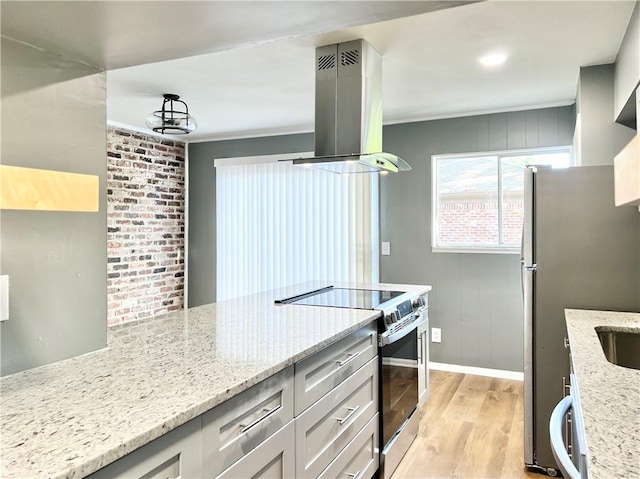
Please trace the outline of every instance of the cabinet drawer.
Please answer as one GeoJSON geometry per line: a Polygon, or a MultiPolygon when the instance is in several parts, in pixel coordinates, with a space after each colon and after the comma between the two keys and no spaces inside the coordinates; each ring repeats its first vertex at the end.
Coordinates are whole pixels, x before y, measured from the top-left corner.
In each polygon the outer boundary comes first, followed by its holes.
{"type": "Polygon", "coordinates": [[[202,416],[203,448],[203,469],[205,477],[214,477],[257,446],[293,419],[293,365],[216,407],[202,416]]]}
{"type": "Polygon", "coordinates": [[[301,478],[316,477],[326,468],[376,413],[378,408],[378,360],[377,355],[360,369],[346,379],[343,383],[327,394],[296,419],[296,476],[301,478]]]}
{"type": "Polygon", "coordinates": [[[322,473],[318,479],[333,479],[337,478],[350,479],[370,479],[378,469],[379,465],[378,422],[378,415],[377,413],[327,468],[322,473]]]}
{"type": "Polygon", "coordinates": [[[158,438],[87,477],[91,479],[137,478],[146,479],[157,479],[198,478],[202,477],[201,467],[202,461],[202,451],[200,418],[196,418],[158,438]]]}
{"type": "Polygon", "coordinates": [[[300,414],[312,404],[341,383],[346,378],[352,374],[373,357],[377,355],[377,343],[376,324],[372,323],[305,359],[295,365],[295,412],[296,416],[300,414]]]}
{"type": "Polygon", "coordinates": [[[279,431],[254,449],[233,465],[219,475],[216,479],[274,479],[295,478],[294,439],[294,424],[292,420],[279,431]]]}

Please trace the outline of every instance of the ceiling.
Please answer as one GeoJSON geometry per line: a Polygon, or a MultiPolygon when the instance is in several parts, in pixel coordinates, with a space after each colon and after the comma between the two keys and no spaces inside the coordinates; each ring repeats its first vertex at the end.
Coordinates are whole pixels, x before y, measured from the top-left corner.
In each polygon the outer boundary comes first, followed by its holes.
{"type": "Polygon", "coordinates": [[[199,123],[198,130],[181,140],[198,141],[313,131],[314,111],[315,47],[363,37],[383,55],[383,99],[385,124],[568,104],[574,103],[579,67],[614,62],[636,1],[562,1],[490,0],[476,3],[465,1],[265,1],[224,2],[214,1],[27,2],[2,0],[2,34],[107,70],[107,114],[110,121],[143,130],[146,114],[161,107],[163,93],[179,93],[199,123]],[[497,50],[509,56],[504,66],[488,69],[477,63],[480,56],[497,50]]]}

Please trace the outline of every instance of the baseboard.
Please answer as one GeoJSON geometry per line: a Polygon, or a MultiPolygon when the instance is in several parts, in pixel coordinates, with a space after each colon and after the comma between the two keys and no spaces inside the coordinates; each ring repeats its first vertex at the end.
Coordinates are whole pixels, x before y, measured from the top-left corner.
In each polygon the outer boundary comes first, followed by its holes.
{"type": "Polygon", "coordinates": [[[443,371],[460,373],[474,375],[490,377],[513,380],[522,381],[524,380],[524,373],[522,372],[499,370],[450,364],[431,362],[430,360],[429,365],[429,369],[443,371]]]}

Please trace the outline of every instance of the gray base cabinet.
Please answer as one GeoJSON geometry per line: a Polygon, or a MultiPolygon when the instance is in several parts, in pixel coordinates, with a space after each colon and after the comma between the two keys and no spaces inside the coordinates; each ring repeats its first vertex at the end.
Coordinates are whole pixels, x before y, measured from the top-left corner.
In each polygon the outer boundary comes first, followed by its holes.
{"type": "Polygon", "coordinates": [[[378,440],[378,364],[376,327],[374,322],[252,387],[205,413],[91,475],[91,479],[122,478],[157,479],[220,478],[256,479],[335,478],[370,479],[377,470],[379,463],[378,440]]]}
{"type": "Polygon", "coordinates": [[[418,407],[422,406],[427,400],[429,392],[429,369],[428,365],[429,355],[429,327],[428,310],[425,310],[424,314],[424,320],[418,325],[417,329],[418,341],[417,345],[418,349],[418,407]]]}
{"type": "Polygon", "coordinates": [[[362,429],[377,412],[378,381],[377,374],[377,358],[373,358],[364,366],[327,394],[296,419],[296,477],[318,477],[321,473],[362,429]]]}
{"type": "Polygon", "coordinates": [[[325,470],[321,474],[317,479],[332,479],[336,478],[357,479],[371,478],[375,473],[379,466],[378,451],[379,446],[378,425],[379,417],[377,413],[325,470]]]}
{"type": "Polygon", "coordinates": [[[203,456],[203,469],[204,477],[214,477],[247,454],[293,419],[294,398],[293,391],[293,366],[290,367],[261,382],[209,411],[202,416],[203,456]]]}
{"type": "Polygon", "coordinates": [[[202,478],[202,447],[200,419],[196,418],[158,438],[87,477],[91,479],[129,479],[133,478],[148,479],[197,479],[202,478]]]}
{"type": "Polygon", "coordinates": [[[377,334],[374,324],[363,328],[295,364],[295,414],[298,415],[319,399],[339,385],[348,377],[377,355],[377,334]]]}
{"type": "Polygon", "coordinates": [[[229,468],[216,477],[216,479],[272,479],[295,478],[294,437],[294,423],[292,421],[272,436],[247,454],[229,468]]]}

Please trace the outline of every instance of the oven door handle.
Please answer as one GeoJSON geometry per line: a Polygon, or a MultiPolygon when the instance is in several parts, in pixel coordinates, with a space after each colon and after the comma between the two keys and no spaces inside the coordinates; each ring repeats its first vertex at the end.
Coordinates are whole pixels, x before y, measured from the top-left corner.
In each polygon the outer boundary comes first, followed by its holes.
{"type": "Polygon", "coordinates": [[[385,332],[380,334],[379,343],[380,346],[384,346],[395,342],[401,339],[413,331],[421,324],[425,321],[424,316],[421,312],[413,322],[395,332],[385,332]]]}

